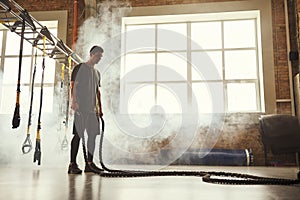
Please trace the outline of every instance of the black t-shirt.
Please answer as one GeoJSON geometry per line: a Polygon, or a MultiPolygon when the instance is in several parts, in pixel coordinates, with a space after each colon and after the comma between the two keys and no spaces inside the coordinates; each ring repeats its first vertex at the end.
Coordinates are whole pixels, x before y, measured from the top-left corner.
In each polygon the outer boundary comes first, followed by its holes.
{"type": "Polygon", "coordinates": [[[76,99],[78,103],[79,107],[79,111],[90,112],[94,112],[96,108],[96,98],[98,87],[100,87],[100,74],[98,70],[94,68],[90,67],[84,63],[75,66],[72,72],[71,77],[71,81],[75,81],[76,93],[76,99]]]}

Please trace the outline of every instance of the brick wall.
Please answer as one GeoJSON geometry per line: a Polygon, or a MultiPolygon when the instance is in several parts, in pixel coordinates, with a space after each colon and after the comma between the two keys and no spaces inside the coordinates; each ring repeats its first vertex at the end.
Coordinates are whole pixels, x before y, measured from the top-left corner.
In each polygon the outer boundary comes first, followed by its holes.
{"type": "MultiPolygon", "coordinates": [[[[227,0],[150,0],[146,1],[136,0],[130,0],[131,5],[134,6],[150,6],[167,5],[184,4],[200,3],[217,2],[223,2],[227,0]]],[[[229,0],[232,1],[241,1],[239,0],[229,0]]]]}
{"type": "MultiPolygon", "coordinates": [[[[42,0],[15,0],[18,4],[29,12],[38,11],[42,11],[63,10],[67,10],[68,12],[68,23],[67,32],[68,34],[66,44],[70,47],[72,47],[72,43],[73,25],[73,12],[74,0],[46,0],[48,1],[42,0]]],[[[84,7],[84,1],[82,0],[78,0],[78,10],[82,12],[84,7]]],[[[85,19],[81,18],[79,18],[79,23],[85,19]]]]}
{"type": "Polygon", "coordinates": [[[274,66],[275,78],[276,98],[280,102],[277,102],[277,113],[284,114],[291,114],[292,112],[291,104],[288,102],[281,102],[279,100],[291,99],[290,91],[289,74],[288,57],[287,52],[286,27],[284,5],[284,0],[272,0],[272,7],[273,35],[274,57],[274,66]]]}

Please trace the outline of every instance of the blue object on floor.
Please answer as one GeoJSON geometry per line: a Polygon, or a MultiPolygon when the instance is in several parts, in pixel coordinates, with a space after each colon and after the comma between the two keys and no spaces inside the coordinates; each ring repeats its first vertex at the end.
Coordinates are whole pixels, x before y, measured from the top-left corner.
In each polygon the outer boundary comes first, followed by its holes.
{"type": "Polygon", "coordinates": [[[253,159],[254,161],[252,150],[250,149],[210,149],[212,150],[206,149],[189,149],[179,158],[173,163],[171,164],[184,165],[199,165],[222,166],[249,166],[253,165],[253,159]]]}

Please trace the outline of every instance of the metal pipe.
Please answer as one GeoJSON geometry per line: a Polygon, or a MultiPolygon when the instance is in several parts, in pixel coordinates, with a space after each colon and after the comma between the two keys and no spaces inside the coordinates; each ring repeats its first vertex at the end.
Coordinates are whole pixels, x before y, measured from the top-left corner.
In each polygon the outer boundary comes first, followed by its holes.
{"type": "Polygon", "coordinates": [[[75,50],[76,46],[77,36],[77,32],[78,16],[78,1],[76,0],[74,0],[74,8],[73,23],[73,38],[72,45],[72,49],[75,50]]]}

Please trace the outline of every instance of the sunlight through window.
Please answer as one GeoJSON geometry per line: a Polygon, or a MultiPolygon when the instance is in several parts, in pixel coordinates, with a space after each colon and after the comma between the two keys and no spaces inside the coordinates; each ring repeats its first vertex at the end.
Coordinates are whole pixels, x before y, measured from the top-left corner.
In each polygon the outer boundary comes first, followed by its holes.
{"type": "Polygon", "coordinates": [[[259,112],[264,110],[262,78],[260,35],[260,11],[242,11],[238,12],[179,15],[128,17],[123,17],[123,30],[126,36],[122,42],[122,47],[124,54],[124,61],[122,67],[121,84],[123,89],[121,93],[121,101],[126,98],[128,92],[133,92],[129,87],[147,84],[147,87],[141,87],[131,96],[129,104],[129,113],[149,113],[152,106],[161,105],[166,113],[180,113],[185,106],[191,106],[196,98],[199,113],[248,112],[259,112]],[[163,85],[168,87],[161,87],[163,85]]]}

